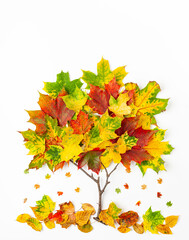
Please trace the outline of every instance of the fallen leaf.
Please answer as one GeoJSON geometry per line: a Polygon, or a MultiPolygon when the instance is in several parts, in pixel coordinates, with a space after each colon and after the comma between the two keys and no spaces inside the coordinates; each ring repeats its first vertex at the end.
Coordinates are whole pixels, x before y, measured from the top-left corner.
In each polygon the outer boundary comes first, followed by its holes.
{"type": "Polygon", "coordinates": [[[91,232],[93,229],[92,224],[91,226],[90,221],[87,222],[89,223],[82,225],[84,226],[77,225],[78,229],[83,232],[86,233],[91,232]]]}
{"type": "Polygon", "coordinates": [[[42,226],[41,222],[40,222],[35,218],[30,218],[27,220],[27,224],[31,227],[36,231],[41,231],[42,230],[42,226]]]}
{"type": "Polygon", "coordinates": [[[95,209],[91,204],[87,203],[83,203],[82,206],[83,210],[86,211],[91,211],[91,215],[94,215],[96,211],[95,210],[95,209]]]}
{"type": "Polygon", "coordinates": [[[107,225],[108,225],[115,228],[114,220],[112,216],[110,216],[107,212],[107,210],[102,210],[99,215],[99,220],[101,221],[107,225]]]}
{"type": "Polygon", "coordinates": [[[120,188],[116,188],[115,191],[117,194],[121,193],[121,189],[120,188]]]}
{"type": "Polygon", "coordinates": [[[47,228],[51,229],[55,228],[55,224],[54,221],[48,220],[43,222],[45,223],[45,224],[47,228]]]}
{"type": "Polygon", "coordinates": [[[120,213],[122,209],[118,208],[114,202],[112,202],[111,204],[110,202],[107,212],[110,216],[112,216],[113,219],[117,219],[119,214],[120,213]]]}
{"type": "Polygon", "coordinates": [[[169,207],[170,207],[174,204],[170,201],[169,201],[165,204],[169,207]]]}
{"type": "Polygon", "coordinates": [[[63,192],[61,191],[59,191],[57,192],[58,196],[64,195],[63,194],[63,192]]]}
{"type": "Polygon", "coordinates": [[[51,177],[50,173],[49,175],[48,173],[45,177],[46,179],[50,179],[51,177]]]}
{"type": "Polygon", "coordinates": [[[172,228],[173,227],[177,224],[179,216],[177,216],[171,215],[173,216],[169,216],[165,218],[165,221],[166,225],[172,228]]]}
{"type": "Polygon", "coordinates": [[[120,215],[119,216],[116,220],[118,224],[128,227],[132,226],[138,221],[139,217],[138,213],[137,213],[133,211],[127,211],[129,212],[125,212],[120,215]]]}
{"type": "Polygon", "coordinates": [[[91,214],[91,212],[89,211],[79,211],[75,213],[76,218],[76,222],[79,226],[83,226],[83,225],[87,224],[88,220],[89,221],[91,214]]]}
{"type": "Polygon", "coordinates": [[[129,185],[127,183],[124,185],[125,189],[129,189],[129,185]]]}
{"type": "Polygon", "coordinates": [[[16,220],[17,221],[21,223],[26,223],[29,218],[30,220],[31,216],[28,214],[22,214],[18,216],[16,220]]]}
{"type": "Polygon", "coordinates": [[[34,187],[36,189],[40,188],[40,185],[39,184],[35,184],[34,187]]]}
{"type": "Polygon", "coordinates": [[[68,172],[64,175],[67,177],[71,177],[71,173],[69,172],[68,172]]]}
{"type": "Polygon", "coordinates": [[[78,187],[74,190],[78,193],[80,192],[80,188],[78,187]]]}
{"type": "Polygon", "coordinates": [[[159,192],[157,192],[157,197],[160,198],[161,198],[162,194],[159,192]]]}
{"type": "Polygon", "coordinates": [[[23,202],[26,203],[27,202],[27,198],[24,198],[23,202]]]}
{"type": "Polygon", "coordinates": [[[131,229],[125,226],[122,226],[122,225],[118,227],[117,230],[122,233],[127,233],[131,231],[131,229]]]}
{"type": "Polygon", "coordinates": [[[142,186],[141,184],[141,189],[145,190],[147,187],[147,185],[143,184],[142,186]]]}
{"type": "Polygon", "coordinates": [[[139,201],[135,204],[138,206],[140,206],[141,205],[141,201],[139,201]]]}
{"type": "Polygon", "coordinates": [[[143,224],[141,224],[135,223],[133,226],[134,231],[138,233],[139,234],[143,234],[144,233],[144,229],[143,224]]]}
{"type": "Polygon", "coordinates": [[[163,182],[162,178],[158,178],[160,179],[157,179],[158,184],[162,184],[162,180],[163,182]]]}
{"type": "Polygon", "coordinates": [[[163,234],[172,234],[172,232],[168,225],[165,225],[161,224],[156,227],[159,232],[163,234]]]}

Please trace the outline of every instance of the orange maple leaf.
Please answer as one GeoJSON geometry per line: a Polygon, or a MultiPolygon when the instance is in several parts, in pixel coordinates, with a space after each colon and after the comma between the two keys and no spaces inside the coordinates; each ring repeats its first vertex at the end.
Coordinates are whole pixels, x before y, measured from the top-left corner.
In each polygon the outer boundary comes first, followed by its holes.
{"type": "Polygon", "coordinates": [[[69,172],[68,172],[64,175],[67,177],[71,177],[71,173],[69,172]]]}
{"type": "Polygon", "coordinates": [[[40,188],[40,185],[39,184],[35,184],[34,187],[36,189],[40,188]]]}
{"type": "Polygon", "coordinates": [[[64,195],[63,194],[63,192],[61,191],[59,191],[57,192],[58,196],[64,195]]]}
{"type": "Polygon", "coordinates": [[[76,192],[80,192],[80,188],[78,186],[75,190],[76,192]]]}

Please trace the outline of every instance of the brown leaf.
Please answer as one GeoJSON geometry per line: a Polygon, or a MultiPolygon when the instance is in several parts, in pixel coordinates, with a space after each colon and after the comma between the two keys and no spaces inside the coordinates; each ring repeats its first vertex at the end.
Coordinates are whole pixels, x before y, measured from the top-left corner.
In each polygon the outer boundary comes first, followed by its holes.
{"type": "Polygon", "coordinates": [[[177,216],[171,215],[173,216],[169,216],[165,218],[165,221],[166,225],[172,228],[173,227],[177,224],[179,216],[177,216]]]}
{"type": "Polygon", "coordinates": [[[95,210],[95,209],[92,205],[88,203],[84,203],[83,205],[82,203],[82,207],[84,211],[91,211],[91,215],[94,215],[96,211],[95,210]]]}
{"type": "Polygon", "coordinates": [[[73,204],[70,200],[69,202],[66,202],[59,205],[60,206],[60,210],[65,214],[69,215],[74,213],[75,211],[75,209],[73,204]]]}
{"type": "Polygon", "coordinates": [[[24,198],[23,202],[26,203],[27,202],[27,198],[24,198]]]}
{"type": "Polygon", "coordinates": [[[144,229],[143,224],[141,224],[135,223],[133,226],[134,231],[138,233],[139,234],[143,234],[144,233],[144,229]]]}
{"type": "Polygon", "coordinates": [[[165,234],[172,234],[172,232],[168,225],[164,225],[162,224],[161,226],[161,224],[156,227],[156,228],[160,233],[165,234]]]}

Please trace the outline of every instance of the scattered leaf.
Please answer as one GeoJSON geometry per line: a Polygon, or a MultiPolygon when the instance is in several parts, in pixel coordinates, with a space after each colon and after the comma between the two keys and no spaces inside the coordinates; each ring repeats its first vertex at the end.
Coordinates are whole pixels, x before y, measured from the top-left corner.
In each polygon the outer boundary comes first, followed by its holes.
{"type": "Polygon", "coordinates": [[[23,202],[26,203],[27,202],[27,198],[24,198],[23,202]]]}
{"type": "Polygon", "coordinates": [[[125,184],[124,185],[125,189],[129,189],[129,185],[127,183],[125,184]]]}
{"type": "Polygon", "coordinates": [[[59,191],[57,192],[58,196],[64,195],[63,194],[63,192],[61,191],[59,191]]]}
{"type": "Polygon", "coordinates": [[[172,234],[172,232],[168,225],[165,225],[161,224],[157,226],[157,229],[160,233],[165,234],[172,234]]]}
{"type": "Polygon", "coordinates": [[[91,232],[93,229],[92,224],[91,226],[90,221],[87,222],[89,223],[82,225],[84,226],[77,225],[78,229],[83,232],[86,233],[91,232]]]}
{"type": "Polygon", "coordinates": [[[71,177],[71,173],[69,172],[68,172],[64,175],[67,177],[71,177]]]}
{"type": "Polygon", "coordinates": [[[78,187],[74,190],[78,193],[80,192],[80,188],[78,187]]]}
{"type": "Polygon", "coordinates": [[[121,189],[120,188],[116,188],[115,191],[117,194],[121,193],[121,189]]]}
{"type": "Polygon", "coordinates": [[[17,221],[21,223],[26,223],[29,218],[30,220],[31,216],[28,214],[22,214],[18,216],[16,220],[17,221]]]}
{"type": "Polygon", "coordinates": [[[86,211],[91,211],[91,215],[94,215],[96,211],[95,210],[95,209],[91,204],[87,203],[83,203],[82,206],[83,210],[86,211]]]}
{"type": "Polygon", "coordinates": [[[165,204],[169,207],[170,207],[174,204],[170,201],[169,201],[165,204]]]}
{"type": "Polygon", "coordinates": [[[40,185],[39,184],[35,184],[34,187],[36,189],[40,188],[40,185]]]}
{"type": "Polygon", "coordinates": [[[45,177],[46,179],[50,179],[51,177],[50,173],[49,175],[48,173],[45,177]]]}
{"type": "Polygon", "coordinates": [[[132,226],[138,221],[139,217],[139,216],[136,212],[132,211],[127,211],[129,212],[125,212],[120,215],[119,216],[116,220],[119,225],[122,225],[128,227],[132,226]]]}
{"type": "Polygon", "coordinates": [[[76,219],[76,223],[80,226],[82,226],[88,223],[89,219],[91,215],[91,212],[89,211],[79,211],[75,213],[76,219]]]}
{"type": "Polygon", "coordinates": [[[160,198],[161,198],[162,194],[159,192],[157,192],[157,197],[160,198]]]}
{"type": "Polygon", "coordinates": [[[122,233],[127,233],[131,231],[131,229],[125,226],[122,226],[122,225],[118,227],[117,230],[122,233]]]}
{"type": "Polygon", "coordinates": [[[172,228],[173,227],[177,224],[179,216],[173,216],[175,215],[167,217],[166,216],[165,221],[166,225],[172,228]]]}
{"type": "Polygon", "coordinates": [[[141,184],[141,189],[144,190],[148,187],[146,186],[148,185],[144,184],[142,186],[141,184]]]}
{"type": "Polygon", "coordinates": [[[141,205],[141,201],[139,201],[135,204],[138,206],[140,206],[141,205]]]}
{"type": "Polygon", "coordinates": [[[99,220],[101,221],[107,225],[108,225],[115,228],[114,220],[112,216],[110,216],[107,212],[107,210],[102,210],[99,215],[99,220]]]}
{"type": "Polygon", "coordinates": [[[30,218],[27,220],[27,224],[31,227],[36,231],[41,231],[42,230],[42,226],[41,222],[40,222],[35,218],[30,218]]]}
{"type": "Polygon", "coordinates": [[[160,179],[157,179],[158,184],[162,184],[162,180],[163,182],[162,178],[158,178],[160,179]]]}
{"type": "Polygon", "coordinates": [[[135,223],[133,226],[134,231],[138,233],[139,234],[143,234],[144,233],[144,229],[143,224],[141,224],[135,223]]]}

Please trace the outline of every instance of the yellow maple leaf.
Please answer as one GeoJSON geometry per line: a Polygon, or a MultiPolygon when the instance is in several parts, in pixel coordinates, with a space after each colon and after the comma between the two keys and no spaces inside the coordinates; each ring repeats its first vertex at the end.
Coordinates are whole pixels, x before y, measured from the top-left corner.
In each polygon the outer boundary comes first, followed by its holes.
{"type": "Polygon", "coordinates": [[[121,93],[117,99],[115,99],[111,96],[109,101],[110,107],[109,105],[109,110],[116,114],[116,116],[121,117],[123,117],[123,115],[127,115],[131,113],[131,107],[127,105],[127,101],[129,101],[130,97],[129,98],[128,93],[122,93],[122,95],[121,93]]]}

